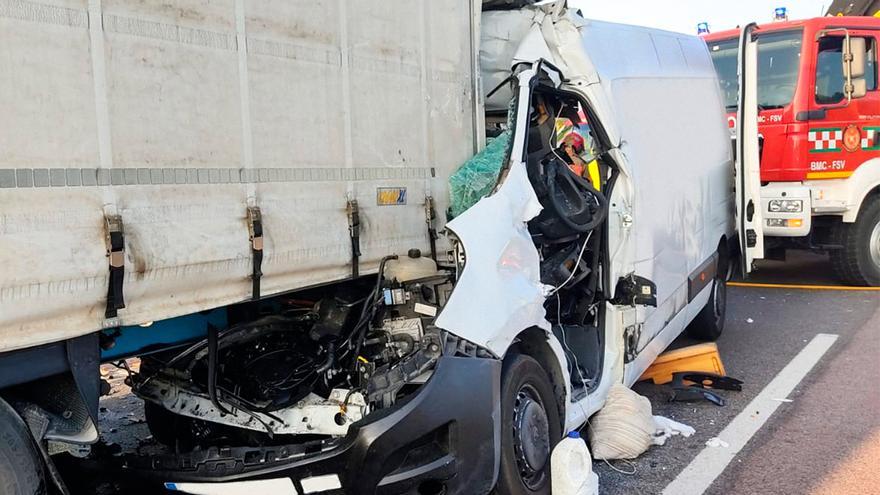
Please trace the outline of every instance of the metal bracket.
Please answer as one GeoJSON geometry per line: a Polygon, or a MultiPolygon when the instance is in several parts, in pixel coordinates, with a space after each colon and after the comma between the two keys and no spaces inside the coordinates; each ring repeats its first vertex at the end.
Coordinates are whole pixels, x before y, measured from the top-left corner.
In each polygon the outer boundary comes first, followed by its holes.
{"type": "Polygon", "coordinates": [[[261,211],[259,207],[248,207],[247,211],[249,239],[251,245],[253,265],[252,274],[252,300],[256,301],[260,299],[260,285],[262,274],[261,267],[263,259],[263,248],[264,244],[263,237],[263,229],[261,215],[261,211]]]}
{"type": "Polygon", "coordinates": [[[121,215],[106,215],[105,220],[105,237],[109,269],[108,291],[105,312],[105,318],[116,318],[118,309],[125,308],[123,289],[124,277],[124,267],[125,249],[123,221],[121,215]]]}
{"type": "Polygon", "coordinates": [[[436,227],[436,214],[433,197],[427,196],[425,199],[425,209],[426,221],[428,232],[428,236],[430,245],[431,257],[436,263],[437,260],[437,252],[436,241],[438,237],[436,227]]]}
{"type": "Polygon", "coordinates": [[[360,245],[360,221],[358,201],[351,198],[347,204],[347,213],[351,243],[352,258],[351,265],[351,277],[356,279],[359,275],[359,257],[361,256],[360,245]]]}
{"type": "Polygon", "coordinates": [[[629,363],[635,360],[639,352],[638,344],[641,338],[642,324],[637,324],[626,327],[624,334],[624,362],[629,363]]]}

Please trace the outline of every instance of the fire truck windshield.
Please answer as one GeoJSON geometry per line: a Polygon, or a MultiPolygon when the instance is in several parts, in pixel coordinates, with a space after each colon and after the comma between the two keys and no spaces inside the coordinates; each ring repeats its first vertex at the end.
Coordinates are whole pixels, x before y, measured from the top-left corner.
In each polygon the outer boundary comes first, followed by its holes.
{"type": "MultiPolygon", "coordinates": [[[[763,34],[758,36],[758,97],[760,109],[765,110],[782,108],[790,103],[794,95],[797,83],[802,43],[802,30],[791,30],[780,32],[763,34]]],[[[730,39],[707,43],[719,78],[727,111],[736,110],[738,89],[737,78],[737,63],[738,39],[730,39]]]]}

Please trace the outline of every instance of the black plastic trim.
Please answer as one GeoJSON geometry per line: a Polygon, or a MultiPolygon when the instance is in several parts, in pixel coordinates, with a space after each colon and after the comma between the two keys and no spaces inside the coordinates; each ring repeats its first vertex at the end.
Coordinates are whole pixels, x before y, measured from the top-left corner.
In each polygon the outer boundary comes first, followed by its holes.
{"type": "Polygon", "coordinates": [[[719,253],[715,252],[689,275],[688,282],[688,302],[693,301],[696,296],[715,279],[717,273],[719,253]]]}
{"type": "Polygon", "coordinates": [[[500,383],[501,361],[494,359],[458,357],[441,357],[429,381],[416,393],[392,408],[374,413],[361,422],[353,425],[345,439],[287,446],[213,448],[184,454],[155,456],[130,456],[121,460],[118,473],[123,480],[153,483],[176,482],[222,482],[290,477],[297,487],[303,478],[337,473],[342,484],[342,490],[325,493],[365,494],[384,493],[417,493],[419,484],[426,482],[439,483],[444,486],[446,495],[488,493],[495,484],[500,463],[500,383]],[[448,445],[441,454],[415,465],[398,466],[410,451],[413,441],[435,432],[448,430],[448,445]],[[248,464],[247,459],[259,460],[248,464]]]}
{"type": "Polygon", "coordinates": [[[797,113],[794,120],[801,122],[805,122],[815,120],[821,120],[827,118],[827,113],[825,107],[817,110],[802,111],[797,113]]]}

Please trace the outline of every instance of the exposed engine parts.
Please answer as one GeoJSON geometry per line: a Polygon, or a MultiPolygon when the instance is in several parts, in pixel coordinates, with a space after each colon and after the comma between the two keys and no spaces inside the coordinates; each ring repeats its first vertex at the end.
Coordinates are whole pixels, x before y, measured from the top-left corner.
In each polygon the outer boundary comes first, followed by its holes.
{"type": "Polygon", "coordinates": [[[233,408],[230,412],[224,413],[216,408],[210,399],[199,393],[182,387],[180,382],[157,377],[144,386],[139,388],[140,397],[160,405],[169,411],[186,417],[214,422],[220,424],[273,434],[313,434],[344,435],[349,425],[361,419],[365,415],[367,408],[362,394],[355,392],[351,394],[346,389],[333,389],[329,397],[325,399],[314,393],[310,393],[292,407],[288,407],[265,413],[233,408]]]}
{"type": "Polygon", "coordinates": [[[145,358],[139,374],[132,376],[131,383],[136,395],[169,412],[202,422],[201,437],[211,437],[203,431],[229,426],[274,435],[307,434],[343,436],[350,425],[366,416],[370,411],[391,406],[410,390],[428,379],[447,342],[447,335],[432,324],[452,289],[452,273],[439,269],[431,258],[423,258],[418,250],[413,250],[405,257],[390,256],[381,261],[379,277],[371,288],[356,284],[326,293],[315,291],[320,297],[313,300],[283,298],[259,310],[270,315],[245,320],[223,329],[209,329],[207,338],[181,350],[145,358]]]}

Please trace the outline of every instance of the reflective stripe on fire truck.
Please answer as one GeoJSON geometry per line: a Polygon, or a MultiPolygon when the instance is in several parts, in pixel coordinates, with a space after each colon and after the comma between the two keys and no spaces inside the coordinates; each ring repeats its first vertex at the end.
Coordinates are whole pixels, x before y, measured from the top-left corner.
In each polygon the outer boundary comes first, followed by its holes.
{"type": "Polygon", "coordinates": [[[807,179],[839,179],[846,178],[850,177],[853,173],[852,171],[828,171],[826,172],[808,172],[806,176],[807,179]]]}
{"type": "Polygon", "coordinates": [[[880,150],[880,127],[864,127],[862,130],[863,137],[861,141],[861,148],[864,150],[871,151],[880,150]]]}
{"type": "Polygon", "coordinates": [[[840,128],[822,128],[809,130],[808,137],[809,142],[813,144],[813,148],[809,152],[835,152],[841,150],[840,145],[843,139],[843,130],[840,128]]]}

